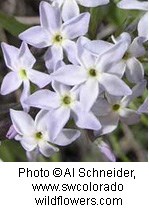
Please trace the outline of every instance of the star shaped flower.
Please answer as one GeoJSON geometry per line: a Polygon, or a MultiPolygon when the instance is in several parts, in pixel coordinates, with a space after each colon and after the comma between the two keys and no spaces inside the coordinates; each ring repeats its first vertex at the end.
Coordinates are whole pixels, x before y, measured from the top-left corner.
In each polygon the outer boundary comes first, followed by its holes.
{"type": "Polygon", "coordinates": [[[27,107],[24,102],[25,99],[29,96],[30,92],[30,82],[34,83],[35,84],[39,87],[41,88],[47,85],[51,80],[50,75],[37,71],[32,68],[36,61],[34,57],[30,51],[26,43],[24,41],[19,49],[13,46],[3,43],[1,45],[6,65],[11,70],[4,78],[1,87],[1,93],[2,95],[6,95],[17,90],[23,83],[23,89],[20,100],[22,105],[25,110],[27,107]]]}
{"type": "Polygon", "coordinates": [[[34,151],[38,149],[40,153],[47,157],[52,156],[50,155],[60,150],[56,146],[56,145],[60,146],[64,146],[68,145],[74,141],[80,136],[80,132],[76,130],[72,129],[64,129],[56,136],[55,140],[51,141],[50,136],[53,131],[53,130],[48,128],[47,123],[47,112],[45,111],[41,111],[36,115],[35,122],[33,119],[28,113],[22,111],[18,111],[10,109],[10,113],[11,119],[14,127],[17,133],[15,137],[16,140],[20,142],[24,149],[28,152],[34,151]]]}

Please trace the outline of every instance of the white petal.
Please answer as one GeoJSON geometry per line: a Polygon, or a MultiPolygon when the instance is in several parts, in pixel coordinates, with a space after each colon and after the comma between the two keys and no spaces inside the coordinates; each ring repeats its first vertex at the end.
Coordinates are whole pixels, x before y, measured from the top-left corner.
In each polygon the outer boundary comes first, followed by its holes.
{"type": "Polygon", "coordinates": [[[42,154],[46,157],[49,157],[54,154],[54,153],[59,151],[59,149],[57,147],[53,146],[47,142],[41,142],[43,143],[39,143],[39,150],[41,153],[42,154]]]}
{"type": "Polygon", "coordinates": [[[41,26],[50,31],[50,32],[54,31],[54,32],[59,30],[61,26],[62,22],[61,21],[61,16],[60,9],[57,7],[52,6],[48,3],[43,1],[40,4],[40,18],[41,26]]]}
{"type": "Polygon", "coordinates": [[[133,57],[133,58],[128,59],[126,62],[127,67],[126,68],[126,76],[129,81],[133,83],[137,83],[136,84],[144,79],[144,70],[143,66],[137,59],[133,57]]]}
{"type": "Polygon", "coordinates": [[[146,13],[140,20],[138,24],[138,34],[140,37],[144,37],[147,41],[148,39],[148,13],[146,13]]]}
{"type": "Polygon", "coordinates": [[[148,81],[144,80],[140,82],[132,88],[132,94],[124,97],[121,101],[121,105],[125,107],[129,105],[132,100],[140,96],[142,96],[143,93],[146,87],[147,82],[148,81]]]}
{"type": "Polygon", "coordinates": [[[137,58],[138,57],[145,55],[146,51],[143,45],[144,39],[143,37],[136,37],[133,41],[128,50],[129,53],[133,56],[137,58]]]}
{"type": "Polygon", "coordinates": [[[65,146],[70,144],[78,138],[79,138],[80,134],[80,131],[78,131],[74,129],[63,129],[57,137],[53,143],[60,146],[65,146]]]}
{"type": "Polygon", "coordinates": [[[70,0],[72,1],[68,0],[65,0],[62,8],[62,17],[64,21],[66,21],[70,19],[79,15],[79,8],[76,2],[76,0],[70,0]]]}
{"type": "Polygon", "coordinates": [[[65,40],[63,43],[63,47],[68,59],[72,64],[77,65],[78,63],[77,52],[77,48],[76,43],[70,40],[65,40]]]}
{"type": "Polygon", "coordinates": [[[32,27],[28,29],[19,35],[19,38],[23,40],[27,43],[33,46],[38,48],[42,48],[50,46],[52,44],[51,37],[50,33],[48,32],[43,28],[39,26],[34,26],[36,27],[32,27]]]}
{"type": "Polygon", "coordinates": [[[14,127],[18,134],[19,133],[21,135],[28,135],[28,136],[34,133],[35,128],[34,125],[34,121],[30,115],[25,112],[21,111],[17,111],[12,109],[10,109],[10,116],[14,127]]]}
{"type": "Polygon", "coordinates": [[[30,107],[28,107],[30,106],[26,104],[25,101],[29,96],[30,94],[30,84],[28,80],[24,81],[23,82],[23,89],[20,99],[21,104],[24,110],[24,111],[28,112],[30,107]]]}
{"type": "Polygon", "coordinates": [[[61,107],[50,111],[49,115],[48,130],[49,138],[52,143],[56,138],[60,132],[66,124],[68,122],[70,115],[70,109],[68,108],[61,107]]]}
{"type": "Polygon", "coordinates": [[[99,56],[108,50],[112,47],[113,47],[113,44],[102,40],[96,40],[92,41],[88,41],[85,45],[84,47],[91,52],[91,53],[99,56]]]}
{"type": "Polygon", "coordinates": [[[114,162],[116,161],[115,155],[113,153],[111,149],[108,144],[102,141],[98,146],[100,150],[106,157],[107,158],[111,161],[114,162]]]}
{"type": "Polygon", "coordinates": [[[137,0],[123,0],[117,4],[118,7],[124,9],[133,9],[144,10],[148,10],[148,3],[144,1],[142,2],[141,2],[137,0]]]}
{"type": "Polygon", "coordinates": [[[113,74],[114,74],[120,78],[122,78],[126,69],[126,65],[125,61],[121,60],[121,61],[112,65],[111,66],[108,70],[108,73],[113,74]]]}
{"type": "Polygon", "coordinates": [[[89,51],[85,48],[85,46],[89,41],[90,40],[85,37],[80,37],[77,41],[77,52],[79,61],[81,65],[87,69],[93,68],[95,67],[95,63],[97,59],[97,57],[96,57],[89,51]]]}
{"type": "Polygon", "coordinates": [[[121,109],[119,113],[120,115],[120,119],[122,122],[127,124],[128,125],[132,125],[138,123],[140,120],[140,115],[135,111],[131,109],[123,108],[125,109],[121,109]]]}
{"type": "Polygon", "coordinates": [[[90,15],[87,11],[86,13],[83,13],[79,15],[78,16],[71,19],[63,24],[63,26],[62,30],[68,39],[74,39],[78,37],[86,34],[88,30],[89,24],[90,15]]]}
{"type": "Polygon", "coordinates": [[[81,88],[80,95],[80,101],[85,111],[89,111],[95,102],[99,93],[99,84],[97,80],[94,80],[90,79],[84,83],[81,88]]]}
{"type": "Polygon", "coordinates": [[[35,125],[37,130],[42,131],[43,130],[44,132],[47,128],[48,117],[48,113],[49,111],[44,110],[40,110],[36,116],[35,119],[35,125]]]}
{"type": "Polygon", "coordinates": [[[46,110],[50,110],[52,108],[57,108],[59,105],[59,101],[57,96],[56,93],[46,89],[42,90],[36,92],[30,96],[29,95],[28,99],[24,102],[30,106],[36,107],[39,108],[46,110]]]}
{"type": "Polygon", "coordinates": [[[11,69],[12,71],[14,67],[14,63],[17,61],[19,53],[19,49],[13,46],[7,44],[3,42],[2,41],[1,46],[3,53],[6,65],[7,65],[7,67],[11,69]]]}
{"type": "Polygon", "coordinates": [[[37,146],[37,143],[33,137],[28,137],[24,136],[21,140],[20,142],[22,146],[25,150],[29,152],[34,150],[37,146]]]}
{"type": "Polygon", "coordinates": [[[94,105],[92,109],[93,113],[97,116],[102,116],[106,115],[111,111],[111,107],[109,103],[108,103],[106,99],[102,98],[98,98],[94,105]]]}
{"type": "Polygon", "coordinates": [[[58,46],[54,45],[49,48],[48,49],[45,54],[44,57],[45,63],[47,68],[53,72],[55,70],[55,66],[56,67],[58,62],[63,60],[63,50],[62,46],[58,46]]]}
{"type": "Polygon", "coordinates": [[[116,38],[112,35],[111,38],[115,44],[119,42],[123,42],[127,43],[128,46],[128,48],[131,42],[131,37],[129,33],[125,32],[124,32],[120,34],[121,35],[116,38]]]}
{"type": "Polygon", "coordinates": [[[51,82],[51,78],[50,75],[49,75],[45,73],[43,73],[33,69],[29,69],[28,76],[28,77],[30,80],[32,82],[38,86],[40,88],[42,88],[49,84],[51,82]]]}
{"type": "Polygon", "coordinates": [[[36,60],[30,51],[26,43],[24,42],[22,42],[22,44],[19,51],[20,51],[19,54],[19,60],[20,60],[22,65],[28,68],[32,68],[36,61],[36,60]]]}
{"type": "Polygon", "coordinates": [[[99,79],[99,82],[109,94],[116,96],[119,96],[128,95],[132,93],[131,89],[119,78],[116,76],[111,74],[103,73],[99,79]]]}
{"type": "Polygon", "coordinates": [[[51,75],[53,79],[64,84],[69,85],[77,85],[83,82],[87,79],[86,74],[85,72],[81,71],[81,67],[80,66],[70,65],[66,65],[64,66],[63,66],[51,75]]]}
{"type": "Polygon", "coordinates": [[[102,5],[108,4],[109,2],[109,0],[78,0],[78,3],[83,6],[88,7],[96,7],[102,5]]]}
{"type": "Polygon", "coordinates": [[[71,88],[71,87],[60,83],[56,81],[53,81],[52,84],[52,86],[55,92],[60,95],[63,95],[70,92],[71,88]]]}
{"type": "Polygon", "coordinates": [[[101,117],[99,117],[100,122],[102,127],[100,130],[101,131],[94,132],[96,136],[100,135],[104,135],[110,133],[116,129],[118,125],[119,117],[119,115],[112,112],[111,111],[108,115],[101,117]]]}
{"type": "Polygon", "coordinates": [[[8,94],[18,89],[22,83],[22,81],[19,77],[17,73],[18,72],[9,72],[4,78],[2,82],[1,89],[1,94],[4,95],[8,94]]]}
{"type": "Polygon", "coordinates": [[[138,112],[139,113],[148,113],[148,98],[146,98],[143,104],[139,107],[138,112]]]}

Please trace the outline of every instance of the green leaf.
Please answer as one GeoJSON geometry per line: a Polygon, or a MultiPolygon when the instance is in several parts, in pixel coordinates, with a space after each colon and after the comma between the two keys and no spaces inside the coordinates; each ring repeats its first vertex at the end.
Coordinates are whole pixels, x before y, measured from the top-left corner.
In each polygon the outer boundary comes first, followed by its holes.
{"type": "Polygon", "coordinates": [[[23,24],[19,22],[13,17],[3,14],[5,13],[0,12],[0,27],[4,29],[14,36],[18,36],[18,35],[29,27],[29,26],[23,24]]]}

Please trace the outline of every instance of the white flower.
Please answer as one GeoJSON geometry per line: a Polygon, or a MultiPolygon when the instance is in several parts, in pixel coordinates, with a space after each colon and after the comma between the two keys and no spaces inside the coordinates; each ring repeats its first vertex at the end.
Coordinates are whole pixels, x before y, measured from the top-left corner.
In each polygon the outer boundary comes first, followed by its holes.
{"type": "Polygon", "coordinates": [[[98,116],[102,126],[102,129],[94,134],[98,135],[101,135],[109,133],[116,129],[118,125],[119,120],[123,121],[122,122],[127,124],[130,125],[138,123],[140,119],[140,116],[138,112],[129,108],[128,107],[131,101],[137,97],[142,95],[142,94],[146,87],[146,81],[144,80],[135,86],[134,86],[132,90],[132,94],[127,96],[121,97],[117,97],[109,95],[106,95],[107,99],[107,101],[105,98],[101,97],[99,97],[97,101],[93,107],[92,110],[95,114],[97,116],[98,116]]]}
{"type": "Polygon", "coordinates": [[[40,20],[41,26],[35,26],[30,28],[24,32],[19,35],[20,38],[25,41],[29,44],[38,48],[50,47],[47,52],[45,57],[46,61],[50,60],[50,63],[53,63],[54,65],[59,61],[63,59],[63,50],[65,51],[67,56],[69,60],[73,60],[74,54],[76,50],[76,45],[74,41],[71,41],[78,37],[83,35],[87,33],[89,24],[90,15],[88,12],[84,13],[81,14],[63,23],[62,22],[60,9],[56,6],[52,6],[48,3],[43,1],[40,4],[40,20]]]}
{"type": "Polygon", "coordinates": [[[100,123],[97,119],[93,114],[92,112],[85,112],[83,108],[82,109],[82,104],[78,99],[78,94],[79,90],[75,87],[71,88],[69,86],[63,85],[55,81],[54,81],[52,85],[55,91],[55,92],[48,90],[41,90],[33,94],[26,100],[26,104],[49,111],[50,113],[50,117],[48,123],[49,127],[53,130],[51,134],[52,140],[56,138],[55,137],[61,130],[66,124],[71,117],[74,118],[75,121],[78,127],[88,129],[99,130],[101,127],[100,123]]]}
{"type": "Polygon", "coordinates": [[[24,104],[24,100],[29,96],[30,92],[30,81],[35,84],[39,87],[41,88],[47,85],[51,80],[50,76],[48,74],[42,73],[32,68],[36,61],[34,57],[31,53],[26,43],[24,41],[19,49],[13,46],[11,46],[5,43],[2,43],[2,49],[4,56],[5,62],[7,66],[11,71],[4,78],[1,87],[1,93],[2,95],[6,95],[16,90],[23,84],[23,91],[20,100],[22,105],[24,109],[25,109],[29,108],[24,104]]]}
{"type": "MultiPolygon", "coordinates": [[[[129,0],[128,0],[123,0],[117,4],[118,7],[122,9],[135,10],[149,11],[148,10],[148,2],[146,1],[129,0]]],[[[141,18],[138,24],[138,34],[140,37],[144,37],[146,41],[147,39],[148,41],[148,12],[146,12],[141,18]]]]}
{"type": "Polygon", "coordinates": [[[20,142],[24,149],[28,152],[34,151],[38,149],[40,153],[47,157],[48,157],[55,152],[59,151],[59,150],[55,145],[61,146],[65,146],[71,143],[77,139],[80,135],[80,132],[72,129],[63,129],[55,138],[51,143],[50,136],[53,131],[53,130],[48,128],[47,123],[47,112],[45,111],[40,111],[37,115],[34,121],[30,115],[25,112],[21,111],[16,111],[11,109],[10,112],[11,119],[14,127],[18,134],[15,138],[16,140],[20,141],[20,142]]]}
{"type": "Polygon", "coordinates": [[[102,54],[98,57],[95,56],[86,49],[85,50],[84,46],[88,41],[88,39],[84,37],[79,38],[77,43],[78,49],[78,55],[79,65],[67,65],[63,66],[56,71],[51,75],[55,80],[68,85],[80,85],[80,100],[86,111],[89,111],[95,102],[98,96],[102,91],[106,91],[110,94],[117,96],[121,96],[131,94],[131,90],[121,79],[123,72],[121,68],[118,63],[123,56],[127,48],[127,44],[120,42],[102,54]]]}
{"type": "Polygon", "coordinates": [[[86,7],[95,7],[100,5],[104,5],[109,3],[109,0],[52,0],[53,4],[54,5],[58,5],[62,10],[62,17],[64,21],[68,20],[76,16],[80,13],[78,4],[86,7]]]}

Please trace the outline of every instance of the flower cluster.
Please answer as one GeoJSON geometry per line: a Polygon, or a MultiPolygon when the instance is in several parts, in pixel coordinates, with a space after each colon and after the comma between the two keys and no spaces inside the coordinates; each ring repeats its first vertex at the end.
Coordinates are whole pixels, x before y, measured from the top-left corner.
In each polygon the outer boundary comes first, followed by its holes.
{"type": "MultiPolygon", "coordinates": [[[[110,0],[54,0],[49,3],[42,1],[39,8],[40,14],[40,25],[32,27],[21,33],[18,37],[23,41],[20,48],[15,47],[4,43],[1,45],[6,65],[11,70],[4,78],[1,87],[1,94],[6,95],[16,90],[22,85],[22,92],[20,98],[20,102],[24,111],[17,111],[10,108],[10,116],[13,124],[10,128],[7,134],[7,138],[14,138],[19,141],[26,151],[29,159],[34,155],[40,153],[46,157],[50,156],[59,150],[58,146],[66,146],[79,138],[82,129],[93,131],[92,132],[94,139],[110,133],[116,129],[119,121],[130,125],[138,123],[140,119],[140,115],[147,112],[147,101],[137,110],[131,109],[130,104],[134,99],[142,95],[146,87],[146,81],[144,78],[144,68],[139,59],[145,56],[146,52],[144,44],[147,40],[147,13],[145,13],[138,23],[138,36],[132,39],[130,33],[124,32],[117,37],[111,36],[111,42],[100,40],[91,40],[86,36],[89,29],[90,16],[89,12],[80,13],[79,5],[86,7],[94,7],[108,4],[110,0]],[[46,48],[44,60],[47,72],[36,71],[33,67],[36,61],[27,44],[39,49],[46,48]],[[29,113],[31,106],[40,109],[34,120],[29,113]],[[31,94],[30,85],[33,83],[41,89],[31,94]],[[69,120],[73,121],[73,128],[70,128],[69,120]]],[[[116,5],[120,8],[127,9],[147,10],[147,2],[140,2],[136,0],[122,0],[116,5]]],[[[101,140],[97,145],[100,151],[106,155],[111,161],[115,161],[115,157],[110,150],[110,147],[101,140]]]]}

